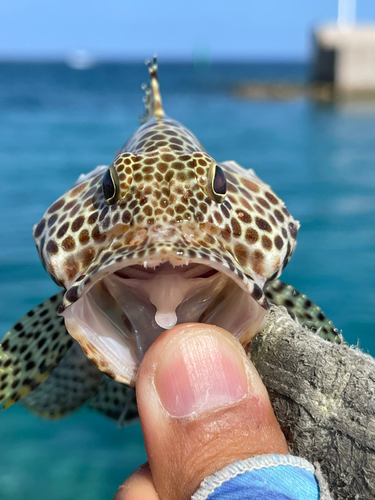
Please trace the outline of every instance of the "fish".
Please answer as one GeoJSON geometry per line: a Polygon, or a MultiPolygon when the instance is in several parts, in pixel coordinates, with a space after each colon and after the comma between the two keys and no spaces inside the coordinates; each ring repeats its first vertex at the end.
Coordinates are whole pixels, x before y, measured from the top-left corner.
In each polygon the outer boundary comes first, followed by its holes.
{"type": "Polygon", "coordinates": [[[38,305],[18,320],[2,340],[0,346],[0,403],[4,409],[21,400],[25,407],[43,416],[55,418],[73,411],[85,404],[122,423],[137,417],[134,390],[138,368],[147,349],[163,331],[184,322],[199,322],[217,325],[232,333],[245,348],[262,329],[271,303],[285,306],[301,323],[313,326],[322,337],[337,342],[342,341],[339,332],[318,307],[304,295],[278,279],[293,254],[300,225],[287,210],[285,204],[253,170],[245,169],[233,160],[219,161],[209,154],[190,130],[165,114],[159,86],[157,58],[148,64],[150,84],[144,87],[145,113],[137,130],[117,152],[111,165],[100,165],[88,174],[81,175],[72,187],[49,207],[33,231],[36,246],[45,270],[62,291],[38,305]]]}

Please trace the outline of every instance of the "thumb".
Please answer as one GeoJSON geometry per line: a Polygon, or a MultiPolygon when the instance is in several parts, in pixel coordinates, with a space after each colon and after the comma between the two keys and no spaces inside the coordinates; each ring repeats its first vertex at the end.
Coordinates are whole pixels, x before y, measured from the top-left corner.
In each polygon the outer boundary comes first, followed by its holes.
{"type": "MultiPolygon", "coordinates": [[[[151,491],[144,488],[146,480],[148,489],[151,483],[162,500],[187,500],[198,488],[203,479],[233,462],[257,455],[272,453],[288,453],[288,447],[274,415],[266,390],[258,374],[239,343],[227,332],[217,327],[199,324],[183,324],[166,331],[154,343],[147,352],[140,368],[137,384],[137,401],[151,473],[140,475],[131,483],[141,491],[151,491]]],[[[131,498],[137,499],[137,492],[130,489],[131,498]]],[[[147,497],[152,500],[158,495],[147,497]]]]}

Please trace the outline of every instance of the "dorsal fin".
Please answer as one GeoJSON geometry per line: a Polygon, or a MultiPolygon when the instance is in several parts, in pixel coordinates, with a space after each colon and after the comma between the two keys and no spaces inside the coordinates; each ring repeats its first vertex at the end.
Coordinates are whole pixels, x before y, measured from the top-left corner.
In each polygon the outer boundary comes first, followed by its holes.
{"type": "Polygon", "coordinates": [[[148,67],[150,80],[150,84],[149,88],[146,84],[142,84],[142,88],[145,92],[145,96],[143,100],[145,104],[145,115],[141,116],[140,119],[141,123],[145,123],[155,115],[159,120],[165,115],[162,105],[162,101],[159,87],[158,76],[158,69],[157,58],[155,55],[152,62],[148,61],[145,63],[148,67]]]}

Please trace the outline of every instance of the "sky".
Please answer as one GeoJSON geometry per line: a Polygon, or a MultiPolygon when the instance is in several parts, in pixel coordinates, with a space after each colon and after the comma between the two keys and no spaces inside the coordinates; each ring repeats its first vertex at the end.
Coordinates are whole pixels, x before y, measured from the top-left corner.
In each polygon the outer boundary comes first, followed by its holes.
{"type": "MultiPolygon", "coordinates": [[[[311,35],[313,27],[329,22],[336,22],[337,16],[338,0],[129,0],[0,0],[0,59],[48,59],[64,59],[76,49],[86,50],[97,59],[143,60],[155,52],[165,60],[191,60],[194,56],[207,57],[214,60],[307,60],[311,50],[311,35]]],[[[375,23],[375,0],[357,0],[357,21],[363,23],[375,23]]]]}

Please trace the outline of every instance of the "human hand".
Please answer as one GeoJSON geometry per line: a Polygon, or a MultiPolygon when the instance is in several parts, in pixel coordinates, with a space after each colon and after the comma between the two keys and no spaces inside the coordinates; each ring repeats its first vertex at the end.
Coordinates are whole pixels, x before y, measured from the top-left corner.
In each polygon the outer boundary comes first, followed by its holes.
{"type": "Polygon", "coordinates": [[[187,500],[197,490],[202,480],[231,463],[251,457],[270,453],[288,454],[288,446],[274,415],[266,389],[255,369],[238,342],[227,332],[217,327],[203,324],[183,324],[166,331],[152,344],[141,363],[137,383],[137,402],[148,459],[148,463],[137,469],[119,488],[114,500],[187,500]]]}

